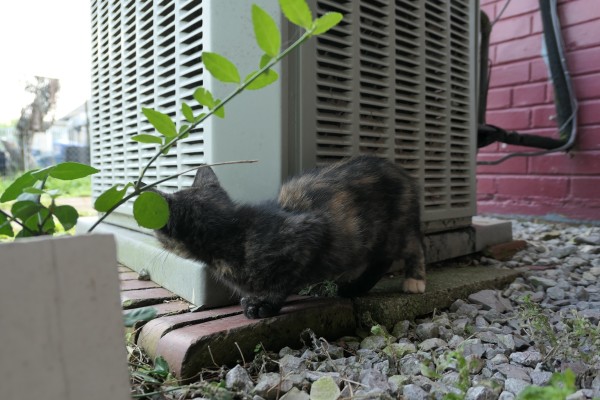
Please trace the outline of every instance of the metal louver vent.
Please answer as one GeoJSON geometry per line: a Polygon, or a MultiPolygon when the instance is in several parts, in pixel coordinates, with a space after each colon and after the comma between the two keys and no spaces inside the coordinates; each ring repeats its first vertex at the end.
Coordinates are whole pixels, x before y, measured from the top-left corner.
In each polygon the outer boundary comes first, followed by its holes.
{"type": "MultiPolygon", "coordinates": [[[[404,167],[420,179],[423,190],[423,216],[429,231],[469,225],[471,216],[475,213],[474,145],[475,63],[476,2],[472,0],[363,0],[359,2],[347,1],[316,0],[318,13],[332,10],[341,11],[345,16],[343,22],[325,35],[317,38],[313,48],[304,47],[301,57],[301,92],[304,97],[301,108],[301,135],[314,133],[314,146],[305,150],[296,168],[303,169],[313,164],[325,165],[351,155],[372,154],[391,159],[404,167]],[[315,88],[308,87],[314,79],[315,88]]],[[[310,140],[304,139],[303,146],[311,146],[310,140]]]]}
{"type": "MultiPolygon", "coordinates": [[[[280,81],[253,97],[248,92],[228,105],[226,120],[212,120],[157,161],[147,174],[148,182],[205,162],[258,159],[256,166],[216,171],[227,189],[238,200],[255,200],[274,195],[281,181],[289,174],[358,154],[373,154],[395,161],[419,178],[423,192],[423,217],[428,232],[468,226],[475,211],[475,105],[477,0],[310,0],[311,8],[319,14],[334,10],[344,14],[344,20],[325,35],[314,38],[283,63],[280,81]]],[[[250,5],[242,0],[203,2],[199,0],[173,1],[92,0],[93,87],[90,111],[92,163],[103,171],[94,178],[94,196],[116,183],[135,180],[139,171],[154,153],[154,146],[131,142],[131,135],[154,132],[141,113],[141,107],[155,108],[182,121],[181,101],[193,105],[193,89],[203,85],[221,97],[223,88],[204,75],[200,56],[203,49],[214,49],[231,58],[244,74],[255,68],[261,51],[255,45],[250,23],[232,26],[229,21],[247,18],[250,5]]],[[[163,184],[163,191],[190,185],[192,174],[163,184]]],[[[274,14],[278,9],[276,0],[256,0],[274,14]]],[[[284,26],[284,41],[291,42],[298,34],[293,28],[284,26]]],[[[131,214],[131,208],[124,207],[123,214],[131,214]]]]}
{"type": "MultiPolygon", "coordinates": [[[[193,89],[202,85],[203,73],[200,57],[203,45],[203,9],[201,0],[181,1],[156,1],[152,2],[96,0],[92,2],[92,96],[90,112],[92,163],[102,171],[94,177],[93,192],[96,196],[114,184],[136,180],[139,171],[155,153],[155,146],[141,144],[131,141],[131,136],[141,133],[153,133],[154,129],[141,114],[142,107],[155,108],[179,121],[184,120],[180,110],[182,100],[193,106],[193,89]]],[[[184,140],[167,156],[163,157],[148,171],[145,180],[154,181],[203,162],[203,135],[201,131],[184,140]]],[[[161,189],[170,190],[190,184],[192,177],[185,176],[165,183],[161,189]]]]}

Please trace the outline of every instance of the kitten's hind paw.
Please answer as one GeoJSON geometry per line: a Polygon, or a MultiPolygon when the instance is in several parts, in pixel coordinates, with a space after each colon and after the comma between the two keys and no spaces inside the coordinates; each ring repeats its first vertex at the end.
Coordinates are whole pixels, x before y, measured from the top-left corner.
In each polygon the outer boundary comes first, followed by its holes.
{"type": "Polygon", "coordinates": [[[242,298],[240,303],[244,310],[244,314],[247,318],[252,319],[256,319],[269,317],[277,315],[281,307],[265,301],[263,301],[257,298],[249,297],[242,298]]]}
{"type": "Polygon", "coordinates": [[[425,291],[425,287],[426,285],[425,280],[420,280],[412,278],[406,278],[403,284],[403,291],[407,293],[424,293],[425,291]]]}

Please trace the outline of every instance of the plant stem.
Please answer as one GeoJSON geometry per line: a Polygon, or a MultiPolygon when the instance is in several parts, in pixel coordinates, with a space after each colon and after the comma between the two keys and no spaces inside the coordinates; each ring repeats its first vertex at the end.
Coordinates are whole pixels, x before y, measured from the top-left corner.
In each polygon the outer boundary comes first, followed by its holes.
{"type": "Polygon", "coordinates": [[[153,162],[156,161],[163,151],[169,148],[183,137],[188,134],[210,116],[223,107],[262,74],[271,68],[313,35],[314,28],[306,31],[302,36],[286,49],[275,57],[268,63],[263,68],[259,69],[257,73],[239,86],[223,100],[203,117],[193,123],[187,128],[160,147],[156,154],[151,158],[143,169],[138,178],[136,184],[136,188],[140,189],[138,186],[143,179],[147,171],[153,162]]]}
{"type": "MultiPolygon", "coordinates": [[[[41,214],[38,212],[37,216],[38,218],[38,229],[39,233],[44,233],[43,230],[43,225],[45,222],[45,220],[42,220],[41,214]]],[[[38,185],[40,190],[43,190],[49,176],[45,176],[40,182],[38,185]]],[[[41,206],[41,195],[37,195],[36,200],[36,202],[40,204],[41,206]]],[[[51,215],[50,211],[49,213],[49,217],[51,215]]]]}
{"type": "Polygon", "coordinates": [[[36,236],[36,232],[35,232],[30,229],[17,219],[11,215],[0,209],[0,213],[4,215],[9,220],[16,223],[21,226],[22,229],[28,231],[31,235],[36,236]]]}
{"type": "Polygon", "coordinates": [[[191,168],[165,178],[159,180],[150,184],[148,184],[138,189],[140,192],[145,191],[152,188],[157,186],[162,183],[174,178],[195,170],[206,167],[235,164],[254,163],[259,160],[242,160],[240,161],[232,161],[215,163],[208,165],[202,165],[191,168]]]}
{"type": "MultiPolygon", "coordinates": [[[[48,215],[40,222],[39,227],[40,232],[45,233],[43,229],[44,226],[47,222],[49,220],[53,217],[53,210],[55,206],[54,200],[52,200],[51,206],[47,208],[48,212],[48,215]]],[[[41,218],[41,214],[38,213],[38,214],[41,218]]]]}
{"type": "Polygon", "coordinates": [[[239,161],[233,161],[223,162],[206,165],[200,165],[178,173],[149,184],[139,187],[142,183],[137,181],[133,192],[127,195],[103,214],[86,232],[90,233],[110,214],[119,207],[131,199],[137,196],[144,191],[146,191],[166,181],[187,173],[201,168],[224,165],[248,163],[254,163],[258,160],[241,160],[239,161]]]}

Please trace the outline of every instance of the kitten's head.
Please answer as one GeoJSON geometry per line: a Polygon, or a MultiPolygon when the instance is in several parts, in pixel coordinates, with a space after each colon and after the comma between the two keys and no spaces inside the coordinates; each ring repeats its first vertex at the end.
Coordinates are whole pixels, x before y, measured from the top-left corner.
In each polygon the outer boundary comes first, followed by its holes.
{"type": "Polygon", "coordinates": [[[210,167],[202,167],[197,170],[195,178],[191,187],[176,192],[171,194],[159,192],[166,200],[169,206],[170,215],[167,224],[162,228],[155,231],[157,238],[164,248],[186,258],[198,258],[198,253],[209,238],[212,231],[226,220],[231,218],[233,204],[230,198],[220,184],[216,175],[210,167]]]}

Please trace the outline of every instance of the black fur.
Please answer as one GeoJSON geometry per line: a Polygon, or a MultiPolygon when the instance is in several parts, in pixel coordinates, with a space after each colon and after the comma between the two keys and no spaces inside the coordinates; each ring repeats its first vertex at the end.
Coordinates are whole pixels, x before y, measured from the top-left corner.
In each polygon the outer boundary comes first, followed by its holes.
{"type": "Polygon", "coordinates": [[[186,257],[204,262],[218,278],[244,295],[241,302],[247,318],[261,318],[277,314],[288,295],[309,284],[329,279],[337,280],[341,296],[354,296],[367,292],[395,261],[407,260],[405,290],[409,292],[423,292],[425,288],[425,270],[419,212],[419,195],[416,183],[403,169],[386,160],[368,156],[360,156],[300,175],[283,184],[278,200],[255,205],[235,204],[220,185],[214,172],[208,167],[199,169],[192,187],[172,194],[163,194],[169,203],[171,215],[166,226],[156,232],[164,247],[186,257]]]}

